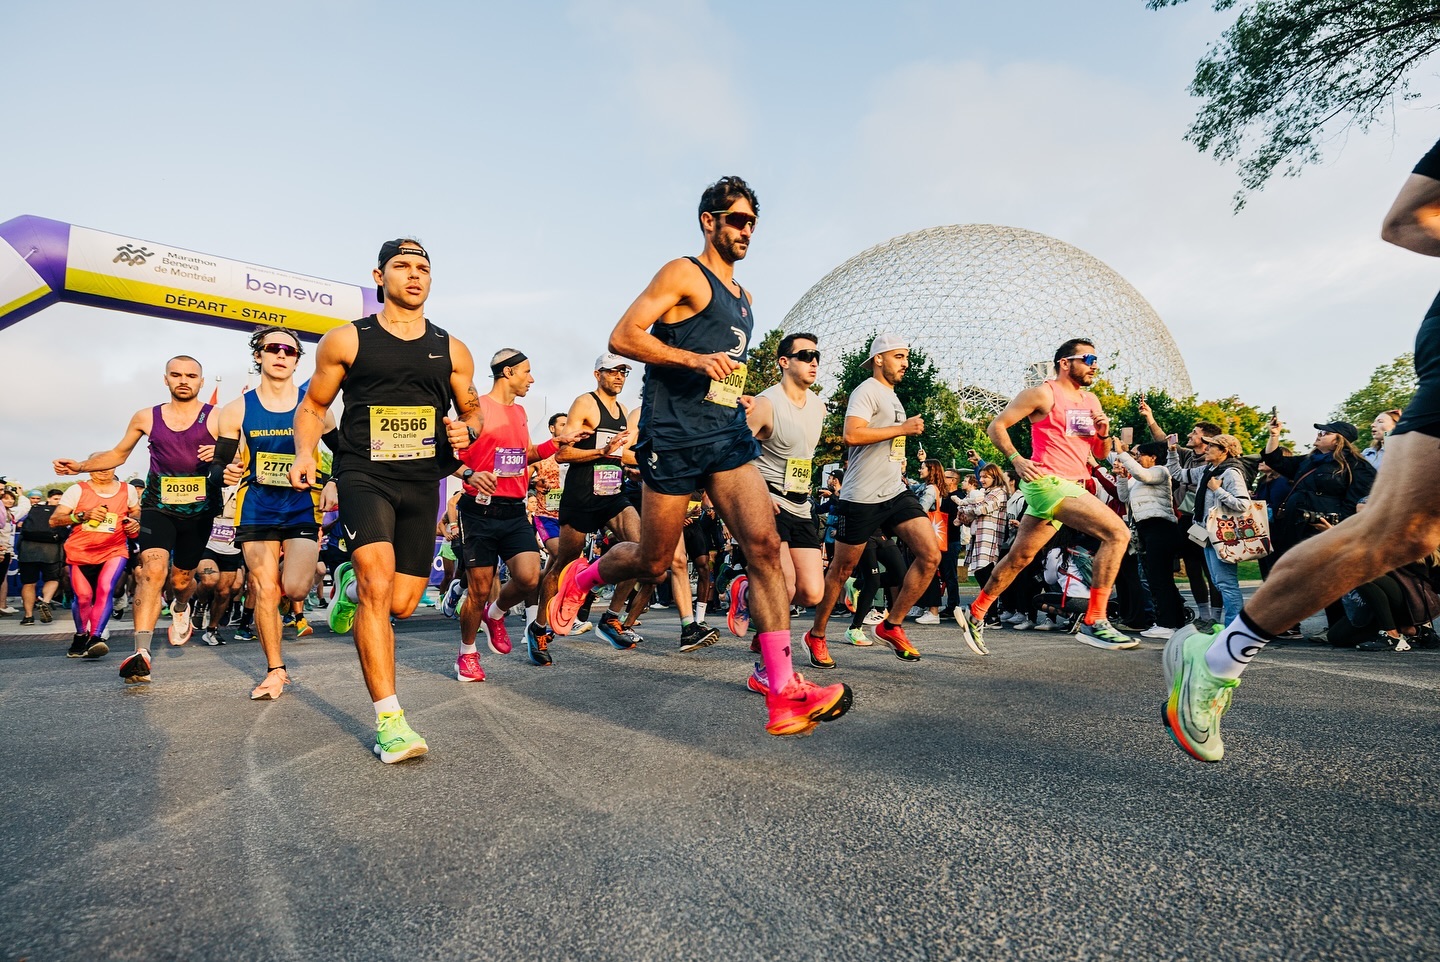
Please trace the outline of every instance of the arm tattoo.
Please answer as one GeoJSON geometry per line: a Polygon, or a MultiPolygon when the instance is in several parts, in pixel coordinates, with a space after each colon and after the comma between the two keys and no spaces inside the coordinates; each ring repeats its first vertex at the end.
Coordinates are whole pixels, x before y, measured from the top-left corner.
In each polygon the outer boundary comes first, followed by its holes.
{"type": "Polygon", "coordinates": [[[321,422],[323,428],[323,425],[325,418],[323,413],[318,413],[311,407],[307,404],[303,404],[299,407],[301,411],[310,415],[321,422]]]}

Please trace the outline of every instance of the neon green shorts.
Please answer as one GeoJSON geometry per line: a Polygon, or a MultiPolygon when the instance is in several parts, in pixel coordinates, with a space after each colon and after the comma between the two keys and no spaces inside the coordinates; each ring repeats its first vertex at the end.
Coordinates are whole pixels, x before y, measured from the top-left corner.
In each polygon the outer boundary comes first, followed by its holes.
{"type": "Polygon", "coordinates": [[[453,561],[457,560],[450,540],[446,539],[442,544],[440,549],[439,556],[442,560],[453,561]]]}
{"type": "Polygon", "coordinates": [[[1035,481],[1021,481],[1019,487],[1027,503],[1026,514],[1037,517],[1052,524],[1057,530],[1062,523],[1054,518],[1055,511],[1065,499],[1082,496],[1088,493],[1078,482],[1051,475],[1042,477],[1035,481]]]}

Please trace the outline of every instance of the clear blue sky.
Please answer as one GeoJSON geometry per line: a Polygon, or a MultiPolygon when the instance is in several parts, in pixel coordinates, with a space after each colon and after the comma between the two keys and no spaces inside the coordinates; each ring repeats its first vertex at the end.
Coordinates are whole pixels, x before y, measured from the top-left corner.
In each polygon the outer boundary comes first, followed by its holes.
{"type": "MultiPolygon", "coordinates": [[[[760,193],[762,224],[739,276],[755,293],[759,331],[774,328],[810,285],[853,254],[900,233],[945,223],[1002,223],[1044,232],[1087,250],[1120,271],[1154,306],[1176,336],[1200,395],[1277,405],[1299,438],[1378,365],[1410,347],[1418,320],[1440,282],[1440,265],[1378,242],[1379,219],[1409,169],[1440,133],[1434,114],[1400,107],[1395,128],[1335,142],[1324,166],[1270,186],[1238,217],[1229,211],[1235,176],[1180,140],[1197,106],[1185,91],[1195,62],[1228,21],[1201,2],[1153,13],[1141,1],[709,4],[704,2],[476,3],[27,4],[5,10],[7,149],[0,153],[0,222],[25,212],[289,270],[364,283],[381,239],[416,233],[435,258],[431,317],[467,341],[481,360],[501,346],[519,346],[534,358],[531,424],[593,385],[588,368],[618,316],[664,260],[700,249],[693,211],[701,187],[726,172],[744,175],[760,193]]],[[[60,306],[0,333],[7,399],[0,471],[34,484],[49,477],[48,460],[113,445],[130,411],[162,400],[161,365],[171,353],[195,353],[233,398],[247,363],[242,334],[60,306]]]]}

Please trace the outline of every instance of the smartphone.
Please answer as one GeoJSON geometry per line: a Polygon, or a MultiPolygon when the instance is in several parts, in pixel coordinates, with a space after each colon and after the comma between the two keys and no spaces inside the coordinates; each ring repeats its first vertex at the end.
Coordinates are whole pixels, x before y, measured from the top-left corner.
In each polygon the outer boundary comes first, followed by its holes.
{"type": "Polygon", "coordinates": [[[1129,426],[1121,428],[1120,439],[1122,443],[1128,446],[1133,444],[1134,428],[1129,426]]]}
{"type": "Polygon", "coordinates": [[[1178,443],[1178,435],[1173,433],[1166,436],[1166,441],[1167,445],[1174,445],[1178,443]]]}

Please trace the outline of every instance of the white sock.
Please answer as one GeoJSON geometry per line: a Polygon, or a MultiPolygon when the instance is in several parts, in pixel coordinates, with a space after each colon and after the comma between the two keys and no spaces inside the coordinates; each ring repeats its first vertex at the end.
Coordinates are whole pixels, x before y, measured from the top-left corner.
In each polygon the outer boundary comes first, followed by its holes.
{"type": "Polygon", "coordinates": [[[538,605],[528,605],[525,609],[525,616],[527,624],[535,623],[538,618],[538,605]]]}
{"type": "Polygon", "coordinates": [[[499,609],[495,603],[491,602],[486,609],[484,617],[491,620],[504,620],[505,613],[499,609]]]}
{"type": "Polygon", "coordinates": [[[698,621],[703,621],[706,613],[707,603],[697,603],[695,607],[695,619],[698,621]]]}
{"type": "Polygon", "coordinates": [[[1245,669],[1270,639],[1250,622],[1243,610],[1237,619],[1221,631],[1206,651],[1206,665],[1215,677],[1225,679],[1238,679],[1245,669]]]}
{"type": "Polygon", "coordinates": [[[347,600],[353,603],[358,603],[358,582],[352,580],[346,590],[345,595],[347,600]]]}
{"type": "Polygon", "coordinates": [[[460,652],[462,655],[471,654],[475,654],[478,652],[477,645],[473,644],[466,644],[462,643],[460,646],[460,652]]]}
{"type": "Polygon", "coordinates": [[[378,724],[380,715],[387,713],[397,712],[401,710],[397,695],[392,695],[373,702],[378,724]]]}

